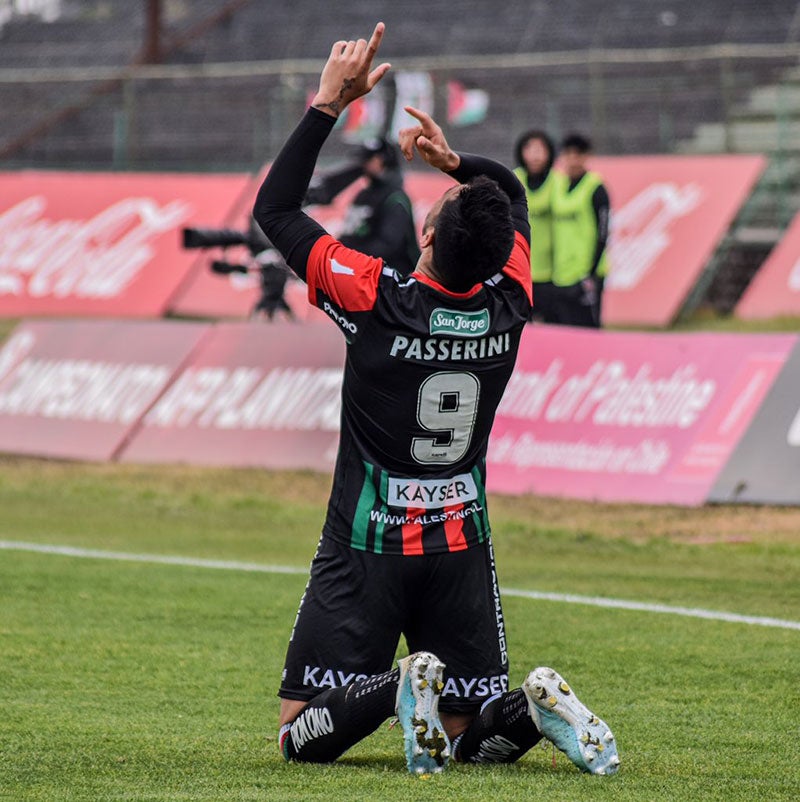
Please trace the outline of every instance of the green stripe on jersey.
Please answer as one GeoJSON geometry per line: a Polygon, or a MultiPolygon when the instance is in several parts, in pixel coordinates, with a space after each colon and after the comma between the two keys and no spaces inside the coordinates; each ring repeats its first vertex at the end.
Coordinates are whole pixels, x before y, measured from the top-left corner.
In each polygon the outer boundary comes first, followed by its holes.
{"type": "Polygon", "coordinates": [[[481,472],[476,465],[471,472],[477,491],[477,500],[482,510],[478,515],[474,516],[478,539],[479,542],[483,542],[488,537],[490,532],[486,496],[485,487],[481,477],[481,472]]]}
{"type": "Polygon", "coordinates": [[[381,500],[380,511],[382,515],[376,523],[374,541],[374,553],[382,553],[383,541],[383,537],[385,521],[384,515],[388,514],[388,509],[383,500],[387,498],[388,494],[388,473],[385,471],[381,471],[380,480],[380,498],[381,500]]]}
{"type": "Polygon", "coordinates": [[[376,497],[375,487],[373,479],[373,466],[364,462],[365,473],[364,482],[359,497],[351,531],[351,547],[366,551],[367,535],[370,519],[370,513],[373,508],[376,497]]]}

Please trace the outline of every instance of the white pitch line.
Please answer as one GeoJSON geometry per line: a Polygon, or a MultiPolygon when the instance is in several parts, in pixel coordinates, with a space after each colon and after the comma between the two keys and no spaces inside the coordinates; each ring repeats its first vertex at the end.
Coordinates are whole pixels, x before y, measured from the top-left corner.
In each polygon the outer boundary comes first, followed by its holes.
{"type": "Polygon", "coordinates": [[[501,593],[506,596],[510,596],[565,603],[569,603],[663,614],[667,614],[751,625],[800,630],[800,622],[767,617],[749,616],[740,614],[696,608],[674,606],[602,597],[596,597],[502,588],[501,593]]]}
{"type": "Polygon", "coordinates": [[[0,550],[22,551],[81,558],[171,565],[251,572],[281,574],[308,574],[308,568],[304,568],[233,561],[226,561],[178,556],[131,553],[32,543],[0,540],[0,550]]]}
{"type": "MultiPolygon", "coordinates": [[[[216,560],[178,556],[130,553],[15,541],[0,540],[0,550],[32,552],[70,557],[169,565],[273,574],[308,575],[308,568],[245,562],[216,560]]],[[[800,631],[800,622],[774,618],[753,616],[696,608],[682,607],[609,598],[524,590],[502,587],[500,592],[506,596],[617,609],[674,615],[750,625],[796,630],[800,631]]]]}

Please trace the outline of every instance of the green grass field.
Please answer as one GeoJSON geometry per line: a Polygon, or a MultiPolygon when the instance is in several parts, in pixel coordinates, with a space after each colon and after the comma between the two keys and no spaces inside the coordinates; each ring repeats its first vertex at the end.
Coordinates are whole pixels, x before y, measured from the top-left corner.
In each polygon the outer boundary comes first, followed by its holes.
{"type": "MultiPolygon", "coordinates": [[[[797,761],[800,637],[798,630],[508,596],[505,602],[514,683],[536,664],[552,664],[568,678],[581,697],[614,727],[623,760],[621,773],[608,779],[580,775],[562,754],[537,747],[514,767],[455,767],[426,781],[406,775],[399,730],[384,727],[331,767],[286,765],[274,745],[279,702],[275,696],[287,637],[306,578],[302,575],[86,558],[3,549],[0,560],[0,800],[27,800],[419,800],[796,800],[800,794],[800,772],[797,761]]],[[[507,588],[600,596],[800,621],[800,510],[738,507],[687,510],[494,497],[491,501],[501,585],[507,588]]],[[[325,476],[187,468],[81,465],[9,459],[0,462],[0,540],[305,568],[314,551],[330,480],[325,476]]]]}

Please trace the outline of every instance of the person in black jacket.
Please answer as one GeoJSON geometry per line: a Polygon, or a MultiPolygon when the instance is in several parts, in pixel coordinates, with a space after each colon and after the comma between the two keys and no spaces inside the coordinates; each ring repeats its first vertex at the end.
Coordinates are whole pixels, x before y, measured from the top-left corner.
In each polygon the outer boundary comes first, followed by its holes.
{"type": "Polygon", "coordinates": [[[368,180],[366,186],[359,191],[348,209],[339,238],[346,246],[384,260],[403,275],[411,274],[420,255],[411,201],[404,189],[397,146],[383,137],[365,142],[360,146],[355,163],[316,178],[312,182],[306,197],[306,204],[329,204],[346,188],[363,176],[368,180]]]}

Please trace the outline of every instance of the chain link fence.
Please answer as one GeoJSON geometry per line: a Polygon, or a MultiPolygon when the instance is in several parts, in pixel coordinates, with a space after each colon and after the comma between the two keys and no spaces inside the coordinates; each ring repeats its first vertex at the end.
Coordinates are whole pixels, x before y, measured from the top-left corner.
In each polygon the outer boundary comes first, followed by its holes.
{"type": "MultiPolygon", "coordinates": [[[[448,132],[457,147],[510,161],[516,136],[530,127],[546,128],[556,138],[576,129],[592,137],[597,152],[609,154],[760,151],[785,159],[800,153],[800,48],[796,45],[725,45],[670,49],[581,51],[543,54],[396,60],[394,75],[427,75],[434,112],[447,127],[449,92],[454,82],[464,90],[477,90],[489,98],[486,118],[460,128],[451,122],[448,132]]],[[[120,71],[111,69],[0,70],[0,105],[1,113],[0,165],[6,168],[28,167],[157,170],[254,170],[274,156],[313,94],[322,61],[304,60],[137,67],[120,71]]],[[[345,151],[344,131],[326,149],[326,158],[337,158],[345,151]]],[[[386,106],[404,99],[391,87],[384,92],[386,106]]],[[[392,119],[392,107],[384,113],[385,125],[392,119]]]]}

